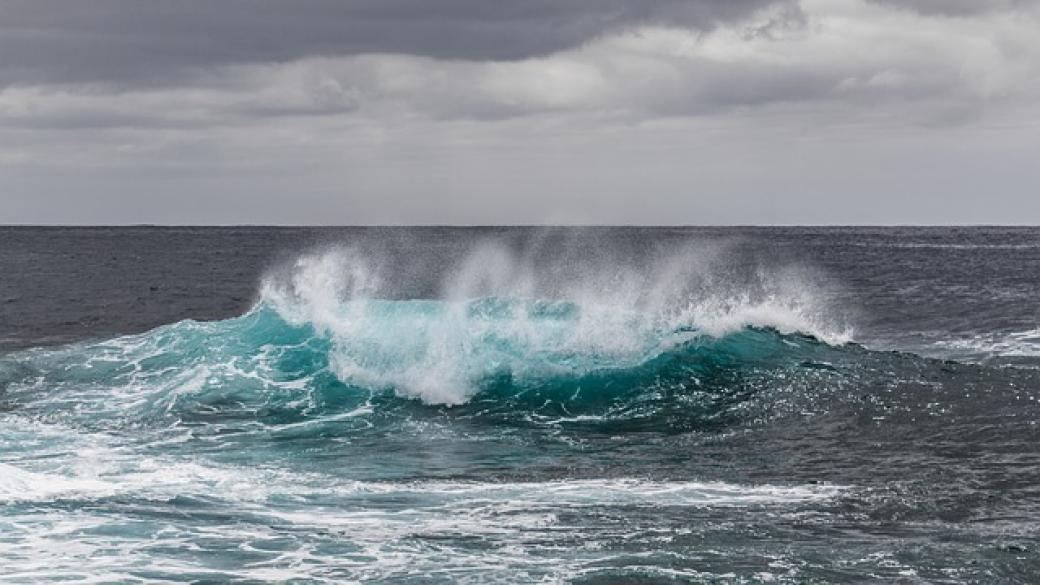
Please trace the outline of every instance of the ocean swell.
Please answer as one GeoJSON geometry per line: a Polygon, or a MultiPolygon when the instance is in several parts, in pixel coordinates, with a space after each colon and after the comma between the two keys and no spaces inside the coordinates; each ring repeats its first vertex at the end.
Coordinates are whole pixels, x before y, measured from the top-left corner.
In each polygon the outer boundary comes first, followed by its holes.
{"type": "Polygon", "coordinates": [[[125,425],[193,425],[234,419],[279,426],[336,421],[338,432],[351,428],[347,420],[409,409],[408,403],[453,407],[455,416],[490,416],[515,422],[604,421],[685,429],[725,422],[748,395],[791,368],[808,377],[822,375],[848,338],[848,330],[830,325],[823,306],[806,281],[781,272],[758,271],[742,283],[725,282],[700,258],[673,257],[637,270],[616,265],[562,279],[560,271],[536,272],[496,247],[481,247],[450,271],[437,298],[397,298],[383,283],[387,280],[365,256],[344,248],[305,255],[267,276],[254,309],[239,317],[215,322],[182,321],[138,335],[9,355],[0,365],[1,396],[11,407],[42,418],[101,427],[125,425]]]}

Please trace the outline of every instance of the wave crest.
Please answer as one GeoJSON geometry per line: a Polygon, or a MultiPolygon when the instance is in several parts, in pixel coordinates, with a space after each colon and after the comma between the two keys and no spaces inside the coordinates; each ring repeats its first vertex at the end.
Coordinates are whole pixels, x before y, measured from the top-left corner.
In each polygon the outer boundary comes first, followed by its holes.
{"type": "Polygon", "coordinates": [[[384,286],[387,281],[369,257],[344,247],[306,255],[264,279],[261,304],[272,307],[287,323],[310,327],[331,341],[330,366],[344,384],[392,390],[433,404],[462,404],[475,395],[484,379],[505,377],[530,386],[549,379],[580,378],[596,372],[631,369],[681,345],[705,338],[721,338],[748,328],[770,328],[783,334],[804,333],[835,345],[849,341],[852,330],[835,324],[806,271],[793,269],[753,270],[738,277],[723,264],[726,257],[716,250],[674,253],[641,266],[609,262],[583,264],[580,272],[516,256],[499,244],[479,245],[445,274],[437,300],[392,300],[395,291],[384,286]]]}

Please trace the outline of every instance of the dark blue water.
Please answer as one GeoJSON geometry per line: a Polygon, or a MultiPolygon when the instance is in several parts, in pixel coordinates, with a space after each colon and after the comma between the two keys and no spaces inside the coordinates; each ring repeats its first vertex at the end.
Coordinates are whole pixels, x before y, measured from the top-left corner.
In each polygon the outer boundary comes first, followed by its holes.
{"type": "Polygon", "coordinates": [[[708,583],[1031,583],[1040,578],[1040,402],[1040,228],[553,229],[0,228],[0,581],[81,582],[708,583]]]}

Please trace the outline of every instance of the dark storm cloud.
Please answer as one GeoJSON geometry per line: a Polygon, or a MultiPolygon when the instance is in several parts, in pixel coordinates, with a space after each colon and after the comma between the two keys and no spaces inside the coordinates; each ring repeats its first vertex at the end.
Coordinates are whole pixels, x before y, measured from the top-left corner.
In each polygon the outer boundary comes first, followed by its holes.
{"type": "Polygon", "coordinates": [[[881,4],[892,7],[913,10],[923,14],[954,16],[964,16],[1001,10],[1010,10],[1026,6],[1030,4],[1035,4],[1035,0],[871,0],[877,4],[881,4]]]}
{"type": "Polygon", "coordinates": [[[547,54],[578,45],[598,35],[631,25],[658,24],[706,28],[718,22],[740,17],[777,0],[530,0],[518,1],[480,0],[125,0],[0,0],[0,85],[91,82],[174,83],[187,70],[233,64],[289,61],[315,55],[346,55],[364,53],[400,53],[467,60],[516,59],[547,54]]]}

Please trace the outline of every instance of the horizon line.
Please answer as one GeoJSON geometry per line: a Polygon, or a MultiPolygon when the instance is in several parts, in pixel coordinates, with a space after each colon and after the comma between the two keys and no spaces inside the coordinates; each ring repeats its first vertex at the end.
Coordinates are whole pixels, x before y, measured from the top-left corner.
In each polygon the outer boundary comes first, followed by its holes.
{"type": "Polygon", "coordinates": [[[0,229],[15,228],[202,228],[335,229],[358,228],[373,229],[397,228],[460,229],[518,228],[612,228],[657,229],[695,228],[700,229],[767,228],[1039,228],[1040,223],[933,223],[882,223],[848,224],[841,223],[799,224],[778,223],[774,224],[641,224],[575,223],[541,224],[531,223],[503,224],[494,223],[484,224],[435,224],[376,223],[366,224],[278,224],[256,223],[200,224],[132,223],[97,224],[57,223],[0,223],[0,229]]]}

